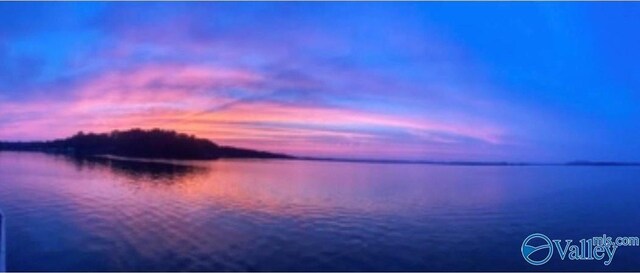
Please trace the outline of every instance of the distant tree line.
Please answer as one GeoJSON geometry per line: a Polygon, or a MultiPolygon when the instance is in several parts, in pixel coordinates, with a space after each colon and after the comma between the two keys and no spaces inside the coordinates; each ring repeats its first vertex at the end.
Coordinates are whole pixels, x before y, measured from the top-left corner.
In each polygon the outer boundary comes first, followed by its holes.
{"type": "Polygon", "coordinates": [[[171,130],[154,129],[150,130],[132,129],[125,131],[115,131],[100,134],[80,132],[73,136],[65,139],[39,142],[0,142],[0,150],[25,151],[39,151],[53,153],[63,153],[78,156],[101,155],[112,155],[128,157],[168,159],[205,159],[228,158],[290,158],[286,155],[231,147],[220,146],[209,140],[195,137],[195,136],[176,132],[171,130]]]}

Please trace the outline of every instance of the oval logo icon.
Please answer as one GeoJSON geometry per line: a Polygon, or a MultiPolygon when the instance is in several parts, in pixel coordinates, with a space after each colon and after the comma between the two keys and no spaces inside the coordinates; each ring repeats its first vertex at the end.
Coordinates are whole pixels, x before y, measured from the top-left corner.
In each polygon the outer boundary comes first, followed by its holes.
{"type": "MultiPolygon", "coordinates": [[[[553,250],[552,242],[545,234],[535,233],[528,236],[524,241],[522,245],[521,250],[523,256],[526,261],[531,264],[536,266],[544,264],[548,262],[552,256],[553,250]],[[542,251],[546,251],[549,253],[542,259],[536,259],[532,258],[533,254],[542,251]]],[[[542,255],[537,254],[536,257],[540,257],[542,255]]]]}

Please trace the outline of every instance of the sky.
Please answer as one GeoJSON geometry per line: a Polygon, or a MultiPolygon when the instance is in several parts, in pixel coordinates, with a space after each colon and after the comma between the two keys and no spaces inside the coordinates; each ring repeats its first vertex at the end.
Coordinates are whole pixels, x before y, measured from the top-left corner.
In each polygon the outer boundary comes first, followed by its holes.
{"type": "Polygon", "coordinates": [[[393,3],[389,2],[283,2],[99,3],[29,3],[1,2],[0,7],[0,140],[24,141],[63,138],[78,132],[107,132],[115,129],[146,128],[171,129],[210,139],[219,144],[309,156],[352,158],[426,160],[532,161],[537,162],[581,160],[640,161],[640,34],[640,3],[464,2],[393,3]]]}

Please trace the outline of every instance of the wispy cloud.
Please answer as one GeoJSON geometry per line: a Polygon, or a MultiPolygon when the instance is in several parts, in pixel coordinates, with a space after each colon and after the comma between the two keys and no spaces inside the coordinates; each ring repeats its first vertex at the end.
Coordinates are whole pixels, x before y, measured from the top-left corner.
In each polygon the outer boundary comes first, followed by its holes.
{"type": "MultiPolygon", "coordinates": [[[[80,130],[105,131],[135,127],[174,129],[207,137],[219,143],[312,156],[442,159],[509,159],[551,157],[548,147],[581,155],[586,142],[577,137],[589,133],[600,143],[612,134],[629,128],[629,116],[638,114],[631,106],[635,94],[598,92],[590,86],[607,86],[582,59],[559,45],[544,48],[544,26],[553,27],[554,40],[564,38],[561,21],[541,24],[550,18],[571,19],[569,11],[553,17],[528,14],[531,19],[519,22],[505,5],[482,4],[492,14],[490,23],[484,23],[466,9],[477,4],[405,3],[70,3],[0,3],[0,138],[19,140],[65,137],[80,130]],[[606,133],[588,123],[600,117],[586,109],[594,109],[613,124],[606,133]],[[565,61],[582,63],[578,68],[566,69],[565,61]],[[578,85],[576,78],[590,81],[578,85]],[[564,75],[555,78],[550,71],[564,75]],[[527,25],[533,29],[529,38],[527,25]]],[[[582,47],[580,54],[593,52],[582,47]]]]}

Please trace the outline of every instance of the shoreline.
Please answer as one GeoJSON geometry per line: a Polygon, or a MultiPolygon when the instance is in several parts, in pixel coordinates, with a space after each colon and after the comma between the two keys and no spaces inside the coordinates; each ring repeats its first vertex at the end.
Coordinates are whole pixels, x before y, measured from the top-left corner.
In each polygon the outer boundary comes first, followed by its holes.
{"type": "MultiPolygon", "coordinates": [[[[304,161],[347,163],[376,164],[394,164],[417,165],[456,166],[495,167],[538,167],[542,166],[589,167],[640,167],[640,162],[593,161],[576,161],[557,163],[559,162],[519,162],[497,161],[443,161],[421,160],[400,160],[366,159],[333,158],[313,157],[297,157],[293,156],[288,158],[273,158],[229,157],[213,159],[179,159],[157,158],[143,158],[104,154],[98,155],[89,155],[84,157],[91,158],[97,158],[111,160],[139,162],[164,164],[185,165],[184,163],[195,163],[221,161],[263,161],[267,160],[304,161]]],[[[41,151],[32,151],[0,150],[0,152],[31,153],[47,154],[61,156],[72,156],[64,153],[52,153],[41,151]]]]}

